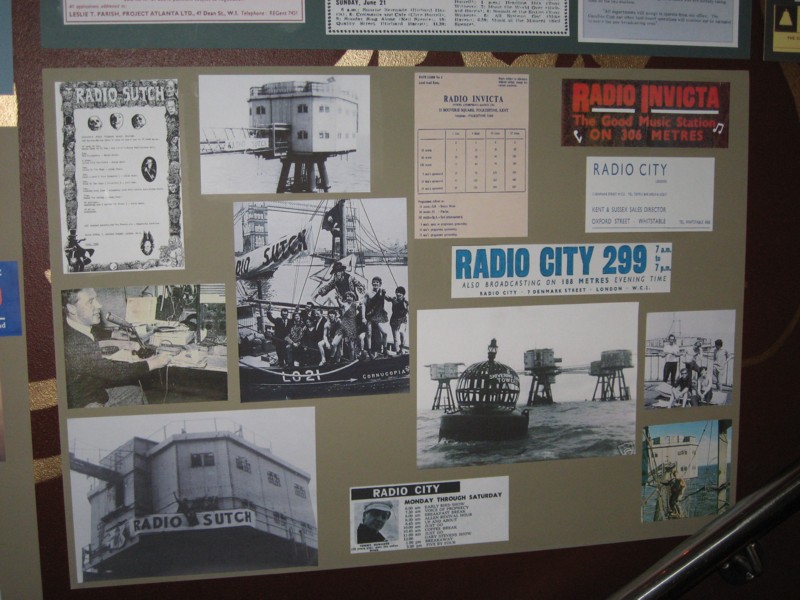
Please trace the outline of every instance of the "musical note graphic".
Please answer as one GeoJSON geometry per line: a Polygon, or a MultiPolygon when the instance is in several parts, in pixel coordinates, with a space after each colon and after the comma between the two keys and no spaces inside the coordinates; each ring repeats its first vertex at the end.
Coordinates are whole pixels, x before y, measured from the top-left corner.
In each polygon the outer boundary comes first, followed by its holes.
{"type": "Polygon", "coordinates": [[[716,133],[722,134],[723,131],[725,126],[723,123],[718,122],[714,128],[713,127],[713,132],[716,133]]]}
{"type": "Polygon", "coordinates": [[[580,135],[578,130],[577,129],[573,131],[573,134],[578,143],[582,143],[583,137],[580,135]]]}

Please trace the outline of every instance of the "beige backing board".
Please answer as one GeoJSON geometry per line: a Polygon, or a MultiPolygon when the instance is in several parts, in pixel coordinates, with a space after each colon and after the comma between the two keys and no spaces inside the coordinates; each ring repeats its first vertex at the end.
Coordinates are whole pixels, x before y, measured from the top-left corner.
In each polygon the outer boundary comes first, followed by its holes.
{"type": "MultiPolygon", "coordinates": [[[[0,519],[0,528],[4,533],[0,540],[0,594],[8,598],[40,596],[39,560],[31,435],[31,421],[28,397],[27,366],[24,335],[1,335],[0,340],[0,353],[4,357],[0,364],[0,505],[4,506],[0,519]]],[[[0,166],[4,187],[3,217],[0,223],[0,261],[17,263],[18,281],[21,309],[24,305],[22,290],[22,232],[20,219],[18,141],[16,127],[1,127],[0,132],[0,146],[3,156],[0,166]]],[[[4,274],[2,289],[6,294],[6,307],[11,299],[8,281],[4,274]]],[[[10,328],[16,319],[8,319],[5,323],[10,328]]]]}
{"type": "MultiPolygon", "coordinates": [[[[82,467],[62,453],[73,586],[352,567],[610,543],[692,533],[735,500],[747,166],[748,78],[740,72],[606,71],[298,68],[262,69],[190,68],[44,71],[44,100],[53,295],[61,443],[83,459],[82,467]],[[356,372],[335,380],[314,347],[305,349],[305,364],[279,369],[273,329],[263,335],[267,305],[276,319],[282,307],[309,301],[331,262],[312,242],[329,241],[340,223],[362,225],[369,240],[362,249],[366,291],[379,271],[389,299],[403,286],[409,303],[407,352],[340,363],[356,372]],[[143,375],[148,404],[91,407],[75,392],[62,290],[94,289],[103,323],[111,315],[169,356],[170,365],[143,375]],[[719,110],[719,122],[697,128],[725,144],[671,142],[590,146],[591,127],[576,119],[562,127],[562,101],[573,81],[587,83],[586,107],[631,109],[596,119],[632,119],[628,135],[651,135],[656,126],[640,127],[639,95],[647,87],[651,108],[719,110]],[[528,424],[520,438],[489,441],[454,439],[471,426],[455,421],[456,434],[441,434],[447,410],[431,410],[439,388],[450,386],[465,415],[494,414],[480,403],[504,390],[505,405],[528,424]],[[721,392],[697,407],[662,386],[670,332],[680,334],[678,364],[690,370],[695,340],[711,380],[721,338],[727,355],[717,377],[721,392]],[[663,205],[676,219],[658,231],[656,219],[610,232],[595,228],[587,205],[620,208],[617,193],[635,206],[663,205]],[[282,148],[326,155],[327,180],[315,162],[310,181],[316,192],[278,193],[282,148]],[[145,550],[173,555],[188,544],[225,543],[237,548],[234,560],[201,564],[145,564],[145,550]],[[125,203],[152,202],[159,225],[170,237],[147,243],[147,225],[124,223],[125,203]],[[357,527],[371,510],[387,513],[383,541],[359,542],[357,527]],[[96,209],[109,223],[68,238],[71,225],[83,226],[87,183],[96,209]],[[493,217],[491,234],[466,238],[444,224],[471,218],[470,232],[480,231],[482,210],[493,217]],[[145,145],[132,127],[138,105],[161,127],[145,145]],[[129,258],[100,260],[116,221],[120,244],[129,244],[129,258]],[[422,205],[434,208],[438,235],[415,236],[422,205]],[[416,86],[448,82],[440,99],[415,105],[416,86]],[[503,90],[512,90],[520,127],[491,120],[506,109],[503,90]],[[692,486],[713,471],[716,491],[702,509],[692,486]],[[528,199],[498,221],[495,207],[522,188],[528,199]],[[479,211],[462,214],[458,198],[480,186],[479,211]],[[692,435],[687,461],[658,448],[692,435]],[[534,374],[540,383],[530,398],[552,394],[555,404],[527,407],[534,374]],[[462,286],[457,267],[467,266],[478,293],[462,286]],[[144,160],[157,156],[158,174],[150,188],[144,160]],[[725,91],[717,103],[696,96],[710,87],[725,91]],[[112,94],[152,93],[151,99],[108,100],[112,94]],[[436,110],[448,111],[447,125],[434,132],[436,110]],[[500,365],[504,368],[484,378],[469,369],[500,365]],[[603,179],[603,165],[623,170],[613,182],[603,179]],[[513,236],[497,237],[495,226],[505,219],[513,236]],[[654,477],[656,492],[643,485],[643,467],[654,477]],[[652,523],[657,495],[666,518],[652,523]],[[119,131],[110,124],[114,112],[126,119],[119,131]],[[252,563],[248,547],[269,556],[252,563]],[[335,210],[342,198],[346,208],[338,225],[335,210]],[[688,486],[669,499],[676,479],[688,486]],[[165,105],[177,96],[177,118],[165,105]],[[256,274],[257,257],[270,280],[256,274]],[[240,421],[242,432],[222,423],[240,421]]],[[[117,334],[106,353],[137,361],[117,334]]],[[[359,257],[339,261],[348,273],[359,271],[359,257]]],[[[315,295],[327,312],[335,291],[315,295]]],[[[291,188],[303,174],[293,167],[284,184],[291,188]]]]}

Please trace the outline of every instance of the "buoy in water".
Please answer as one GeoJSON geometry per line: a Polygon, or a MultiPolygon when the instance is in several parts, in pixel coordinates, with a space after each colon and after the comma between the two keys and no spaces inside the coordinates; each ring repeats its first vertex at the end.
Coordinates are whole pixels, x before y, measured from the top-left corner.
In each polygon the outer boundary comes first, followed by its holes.
{"type": "Polygon", "coordinates": [[[500,440],[522,438],[527,435],[529,420],[529,410],[509,412],[471,412],[461,411],[441,416],[439,438],[460,441],[500,440]]]}
{"type": "Polygon", "coordinates": [[[442,416],[440,423],[440,439],[445,438],[459,441],[512,439],[527,436],[529,415],[527,409],[520,412],[515,409],[520,389],[519,377],[514,369],[495,360],[498,350],[497,341],[493,338],[488,348],[488,360],[471,365],[460,375],[456,392],[457,409],[442,416]]]}

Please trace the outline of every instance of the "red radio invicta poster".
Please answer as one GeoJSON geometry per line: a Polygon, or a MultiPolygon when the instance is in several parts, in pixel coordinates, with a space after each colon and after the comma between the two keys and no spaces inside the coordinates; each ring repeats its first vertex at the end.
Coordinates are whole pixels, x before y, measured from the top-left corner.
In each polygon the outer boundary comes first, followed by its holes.
{"type": "Polygon", "coordinates": [[[711,148],[728,148],[730,85],[722,82],[640,81],[610,80],[566,80],[562,82],[562,146],[652,147],[711,148]]]}

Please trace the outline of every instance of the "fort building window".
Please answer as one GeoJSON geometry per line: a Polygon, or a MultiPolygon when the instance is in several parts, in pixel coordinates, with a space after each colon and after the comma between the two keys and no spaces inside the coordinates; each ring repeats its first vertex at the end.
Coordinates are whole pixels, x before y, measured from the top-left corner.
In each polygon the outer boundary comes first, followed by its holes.
{"type": "Polygon", "coordinates": [[[298,497],[305,498],[307,497],[305,488],[298,484],[294,484],[294,492],[298,497]]]}
{"type": "Polygon", "coordinates": [[[192,453],[191,456],[191,467],[194,468],[213,466],[215,465],[215,459],[213,453],[192,453]]]}
{"type": "Polygon", "coordinates": [[[281,483],[279,475],[273,472],[269,471],[268,472],[268,482],[276,486],[281,486],[281,483]]]}

